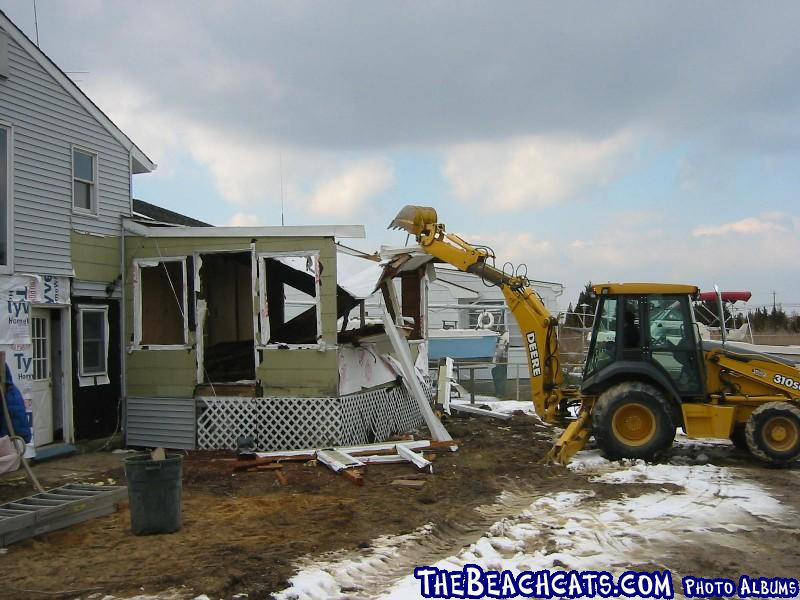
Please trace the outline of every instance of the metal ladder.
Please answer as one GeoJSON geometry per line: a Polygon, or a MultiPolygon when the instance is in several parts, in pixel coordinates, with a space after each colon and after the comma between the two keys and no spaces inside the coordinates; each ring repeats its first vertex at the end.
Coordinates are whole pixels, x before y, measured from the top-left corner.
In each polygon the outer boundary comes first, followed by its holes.
{"type": "Polygon", "coordinates": [[[127,488],[123,486],[68,484],[58,488],[0,505],[0,547],[5,546],[32,537],[70,526],[93,518],[110,514],[117,510],[117,504],[127,499],[127,488]]]}

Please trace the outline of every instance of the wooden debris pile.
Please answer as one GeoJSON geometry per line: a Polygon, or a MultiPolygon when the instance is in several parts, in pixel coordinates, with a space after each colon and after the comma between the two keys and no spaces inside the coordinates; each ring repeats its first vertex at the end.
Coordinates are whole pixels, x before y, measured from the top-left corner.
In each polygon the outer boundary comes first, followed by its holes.
{"type": "Polygon", "coordinates": [[[234,473],[254,471],[273,471],[281,484],[285,486],[288,482],[281,470],[283,462],[304,462],[315,461],[348,478],[358,485],[363,485],[364,481],[363,472],[368,465],[372,465],[407,462],[422,470],[432,473],[436,456],[433,452],[440,450],[454,451],[458,449],[456,441],[407,440],[355,446],[267,452],[256,452],[254,458],[239,460],[233,468],[234,473]]]}

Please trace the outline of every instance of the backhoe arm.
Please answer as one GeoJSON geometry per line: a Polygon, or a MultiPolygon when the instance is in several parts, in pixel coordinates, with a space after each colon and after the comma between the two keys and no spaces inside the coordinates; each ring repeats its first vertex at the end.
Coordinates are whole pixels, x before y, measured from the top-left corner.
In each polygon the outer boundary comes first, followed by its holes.
{"type": "Polygon", "coordinates": [[[502,291],[509,309],[517,322],[526,345],[532,396],[537,413],[545,422],[554,422],[561,414],[565,397],[562,389],[563,377],[560,367],[558,354],[557,321],[547,310],[538,294],[530,288],[527,278],[505,272],[488,263],[494,256],[489,249],[471,245],[456,235],[446,233],[444,225],[437,222],[435,209],[424,207],[406,206],[389,227],[399,228],[415,235],[420,246],[428,253],[460,270],[478,275],[485,281],[498,286],[502,291]]]}

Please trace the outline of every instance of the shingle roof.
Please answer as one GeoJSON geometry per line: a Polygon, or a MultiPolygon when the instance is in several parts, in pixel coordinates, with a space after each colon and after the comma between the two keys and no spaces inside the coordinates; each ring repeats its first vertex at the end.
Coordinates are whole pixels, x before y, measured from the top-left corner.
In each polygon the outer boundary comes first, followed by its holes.
{"type": "Polygon", "coordinates": [[[134,212],[157,221],[170,224],[194,227],[213,227],[213,225],[204,222],[150,203],[145,201],[133,198],[133,210],[134,212]]]}

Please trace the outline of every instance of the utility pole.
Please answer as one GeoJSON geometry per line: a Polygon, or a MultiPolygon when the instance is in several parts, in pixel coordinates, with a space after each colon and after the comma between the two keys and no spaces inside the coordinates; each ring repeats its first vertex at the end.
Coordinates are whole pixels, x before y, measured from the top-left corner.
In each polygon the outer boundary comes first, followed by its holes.
{"type": "Polygon", "coordinates": [[[772,293],[773,297],[773,312],[776,312],[776,293],[773,289],[772,293]]]}

